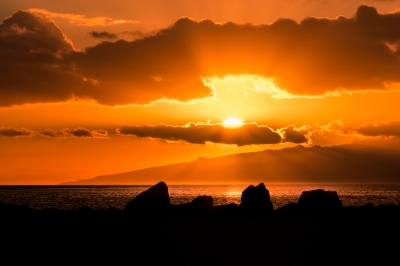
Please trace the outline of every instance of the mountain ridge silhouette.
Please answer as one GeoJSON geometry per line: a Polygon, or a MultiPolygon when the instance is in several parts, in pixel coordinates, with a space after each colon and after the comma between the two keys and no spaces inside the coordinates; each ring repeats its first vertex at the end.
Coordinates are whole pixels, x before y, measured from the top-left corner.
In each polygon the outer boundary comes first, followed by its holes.
{"type": "Polygon", "coordinates": [[[248,184],[249,182],[284,183],[400,183],[400,146],[394,145],[388,142],[381,146],[365,144],[361,142],[327,147],[314,146],[310,147],[299,146],[277,150],[267,150],[256,152],[234,154],[211,158],[200,157],[194,161],[173,164],[148,168],[122,173],[99,176],[89,179],[60,183],[64,185],[127,185],[152,184],[161,179],[170,184],[248,184]]]}

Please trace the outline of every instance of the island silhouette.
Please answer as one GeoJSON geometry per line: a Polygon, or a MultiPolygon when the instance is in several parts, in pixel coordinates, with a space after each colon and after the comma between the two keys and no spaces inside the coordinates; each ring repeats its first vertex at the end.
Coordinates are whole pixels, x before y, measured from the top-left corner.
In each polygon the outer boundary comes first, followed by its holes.
{"type": "Polygon", "coordinates": [[[200,157],[195,161],[142,169],[124,173],[100,176],[89,179],[60,183],[64,185],[93,185],[110,184],[121,185],[157,183],[161,177],[170,184],[242,184],[266,182],[271,183],[353,183],[400,183],[400,149],[393,147],[399,147],[399,140],[395,139],[390,141],[382,142],[386,145],[373,145],[360,142],[329,147],[316,146],[307,148],[301,145],[296,147],[279,150],[267,150],[256,152],[236,154],[212,158],[206,158],[200,157]]]}

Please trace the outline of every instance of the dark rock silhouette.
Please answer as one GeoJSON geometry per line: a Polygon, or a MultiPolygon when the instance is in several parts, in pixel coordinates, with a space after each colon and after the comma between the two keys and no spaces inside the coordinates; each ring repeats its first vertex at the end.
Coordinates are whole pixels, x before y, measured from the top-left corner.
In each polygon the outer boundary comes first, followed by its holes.
{"type": "Polygon", "coordinates": [[[199,216],[208,213],[212,210],[213,206],[213,200],[211,196],[207,196],[203,195],[204,196],[199,196],[195,198],[192,202],[178,205],[173,205],[171,209],[173,210],[171,212],[172,216],[187,216],[185,217],[194,216],[199,216]]]}
{"type": "Polygon", "coordinates": [[[151,187],[147,190],[142,192],[138,195],[125,206],[125,211],[130,212],[135,212],[151,214],[155,214],[158,212],[164,212],[169,209],[170,204],[170,200],[167,186],[164,182],[160,182],[155,185],[151,187]]]}
{"type": "MultiPolygon", "coordinates": [[[[138,262],[145,261],[149,264],[196,265],[216,264],[221,265],[341,265],[357,265],[366,264],[389,265],[398,260],[399,243],[392,240],[400,239],[400,205],[383,205],[375,206],[371,203],[359,207],[351,206],[343,207],[336,192],[320,190],[303,192],[298,203],[290,203],[274,211],[268,191],[263,184],[246,188],[242,194],[242,202],[240,207],[233,203],[226,205],[213,206],[213,199],[209,196],[199,196],[189,203],[177,205],[169,204],[168,187],[161,182],[136,196],[126,207],[126,211],[115,208],[104,210],[96,210],[86,207],[70,210],[46,209],[36,210],[27,205],[21,206],[0,202],[0,227],[4,229],[1,235],[0,247],[3,259],[11,259],[15,261],[26,258],[30,264],[36,260],[41,263],[47,256],[19,256],[14,254],[40,254],[44,250],[63,258],[67,249],[72,263],[85,260],[92,264],[104,264],[107,256],[111,264],[121,264],[134,258],[138,262]],[[156,217],[160,219],[145,219],[159,213],[168,215],[156,217]],[[335,215],[318,215],[321,209],[335,215]],[[274,213],[269,217],[264,216],[274,213]]],[[[49,262],[54,262],[53,257],[49,256],[49,262]]]]}
{"type": "Polygon", "coordinates": [[[299,207],[304,210],[317,211],[330,211],[339,209],[343,207],[342,203],[340,200],[336,191],[326,191],[322,189],[316,189],[318,190],[303,191],[299,198],[298,203],[299,207]]]}
{"type": "Polygon", "coordinates": [[[223,205],[218,205],[213,207],[212,211],[212,215],[215,217],[238,217],[240,213],[240,209],[238,205],[234,203],[229,203],[231,204],[223,205]]]}
{"type": "Polygon", "coordinates": [[[207,196],[203,195],[204,196],[199,196],[194,199],[190,204],[195,208],[202,212],[206,212],[211,210],[213,207],[213,200],[211,196],[207,196]]]}
{"type": "Polygon", "coordinates": [[[294,202],[290,202],[292,203],[288,203],[288,204],[278,208],[275,211],[275,215],[279,217],[286,218],[291,218],[295,217],[299,215],[299,204],[294,202]]]}
{"type": "Polygon", "coordinates": [[[265,187],[264,183],[261,183],[255,187],[252,185],[248,186],[242,193],[241,202],[239,206],[242,211],[245,215],[256,216],[261,216],[272,215],[274,210],[270,197],[269,191],[265,187]]]}

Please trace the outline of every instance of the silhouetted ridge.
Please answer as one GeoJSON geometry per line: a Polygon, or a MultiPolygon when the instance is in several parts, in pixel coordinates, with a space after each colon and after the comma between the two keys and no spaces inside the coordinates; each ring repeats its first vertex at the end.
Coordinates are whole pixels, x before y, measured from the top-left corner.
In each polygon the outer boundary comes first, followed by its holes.
{"type": "Polygon", "coordinates": [[[345,183],[350,181],[358,183],[400,183],[400,150],[392,147],[399,147],[400,141],[394,140],[380,146],[367,145],[355,143],[329,147],[314,147],[308,148],[300,146],[278,150],[268,150],[256,152],[237,154],[211,158],[204,158],[200,157],[195,161],[155,167],[112,175],[102,176],[91,179],[65,183],[77,185],[104,184],[124,185],[131,184],[156,183],[162,177],[165,182],[177,184],[196,184],[200,183],[207,184],[243,184],[243,182],[257,184],[262,182],[299,183],[305,182],[310,183],[330,182],[335,183],[345,183]]]}

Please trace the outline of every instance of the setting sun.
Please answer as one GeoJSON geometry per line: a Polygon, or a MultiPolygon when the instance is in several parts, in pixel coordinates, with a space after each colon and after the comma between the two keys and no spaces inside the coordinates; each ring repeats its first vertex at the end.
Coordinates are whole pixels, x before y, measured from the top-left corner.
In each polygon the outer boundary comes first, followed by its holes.
{"type": "Polygon", "coordinates": [[[243,125],[242,121],[239,119],[235,117],[231,117],[227,119],[226,119],[223,124],[226,127],[238,127],[243,125]]]}

